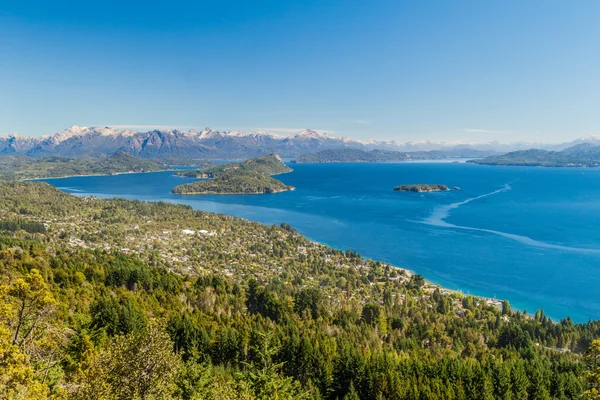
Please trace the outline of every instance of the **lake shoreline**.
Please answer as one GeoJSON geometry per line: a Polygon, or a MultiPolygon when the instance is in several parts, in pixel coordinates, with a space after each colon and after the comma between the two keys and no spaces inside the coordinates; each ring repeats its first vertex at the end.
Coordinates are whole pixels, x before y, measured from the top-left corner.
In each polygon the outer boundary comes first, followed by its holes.
{"type": "Polygon", "coordinates": [[[285,222],[309,239],[333,248],[357,250],[366,258],[377,260],[423,275],[428,284],[464,295],[487,299],[507,299],[514,310],[545,310],[545,314],[556,321],[569,316],[577,323],[600,317],[600,288],[593,284],[600,278],[600,255],[563,249],[595,247],[600,238],[600,233],[590,228],[600,223],[600,204],[593,200],[600,197],[600,187],[591,184],[598,178],[595,174],[582,174],[573,169],[523,168],[497,168],[467,164],[406,162],[402,163],[323,164],[295,164],[293,173],[286,173],[283,183],[298,189],[279,196],[203,194],[199,195],[173,195],[170,190],[182,181],[169,171],[150,175],[126,174],[82,179],[46,180],[50,184],[71,193],[112,198],[117,197],[147,201],[167,201],[190,206],[194,209],[229,215],[269,225],[285,222]],[[403,196],[389,189],[401,181],[444,182],[449,186],[458,186],[463,190],[403,196]],[[441,226],[419,223],[428,218],[436,208],[460,203],[471,198],[469,203],[448,209],[449,214],[441,226]],[[516,234],[546,243],[564,245],[560,248],[534,246],[526,242],[513,240],[516,234]],[[479,230],[454,229],[451,225],[472,227],[509,233],[509,238],[479,230]],[[508,182],[514,190],[493,196],[479,197],[497,190],[508,182]],[[566,227],[557,231],[553,226],[566,227]]]}
{"type": "Polygon", "coordinates": [[[159,173],[161,172],[178,171],[175,169],[164,169],[166,170],[148,171],[133,171],[121,172],[109,174],[91,174],[73,175],[52,177],[48,177],[30,178],[22,179],[19,181],[25,182],[29,182],[47,180],[51,180],[71,178],[88,177],[105,177],[122,175],[143,174],[159,173]]]}

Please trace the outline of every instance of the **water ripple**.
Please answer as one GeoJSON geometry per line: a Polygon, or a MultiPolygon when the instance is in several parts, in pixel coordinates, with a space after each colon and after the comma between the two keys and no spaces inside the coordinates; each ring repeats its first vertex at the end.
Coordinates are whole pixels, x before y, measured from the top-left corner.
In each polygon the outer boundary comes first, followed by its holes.
{"type": "Polygon", "coordinates": [[[504,187],[495,191],[452,204],[439,206],[434,209],[431,215],[421,221],[415,221],[429,225],[446,228],[450,228],[490,233],[510,239],[529,246],[541,248],[558,250],[581,253],[588,254],[600,254],[600,249],[583,248],[559,245],[549,243],[536,240],[529,237],[505,232],[488,229],[456,225],[445,221],[450,215],[451,210],[452,210],[476,200],[511,190],[510,185],[506,184],[504,187]]]}

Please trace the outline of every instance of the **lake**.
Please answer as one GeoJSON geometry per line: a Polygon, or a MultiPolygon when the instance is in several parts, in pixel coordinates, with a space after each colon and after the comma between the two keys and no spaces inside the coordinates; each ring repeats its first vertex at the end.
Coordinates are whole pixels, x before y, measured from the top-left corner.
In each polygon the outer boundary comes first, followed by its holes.
{"type": "Polygon", "coordinates": [[[509,167],[482,166],[464,163],[410,163],[314,164],[291,164],[294,172],[276,177],[286,183],[296,187],[296,191],[267,195],[234,195],[184,196],[171,194],[172,187],[194,180],[174,176],[172,172],[63,178],[44,180],[64,191],[81,196],[114,197],[152,201],[160,200],[189,205],[196,209],[232,215],[268,224],[288,223],[310,239],[338,248],[357,250],[363,255],[423,274],[425,278],[446,287],[472,294],[509,300],[513,307],[533,313],[538,308],[556,320],[570,315],[577,323],[600,317],[600,169],[509,167]],[[391,190],[398,184],[436,183],[461,187],[460,191],[425,193],[404,193],[391,190]]]}

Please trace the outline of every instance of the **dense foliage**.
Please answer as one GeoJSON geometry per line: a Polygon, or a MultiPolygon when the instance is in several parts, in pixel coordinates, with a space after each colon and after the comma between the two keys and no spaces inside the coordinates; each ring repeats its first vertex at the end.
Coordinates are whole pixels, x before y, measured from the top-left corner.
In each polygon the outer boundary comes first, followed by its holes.
{"type": "Polygon", "coordinates": [[[147,172],[164,170],[170,168],[165,162],[161,162],[138,158],[122,152],[119,152],[109,157],[98,159],[79,159],[55,157],[41,158],[33,158],[22,156],[4,156],[0,157],[0,178],[5,179],[29,179],[55,177],[62,177],[76,175],[107,175],[128,172],[147,172]]]}
{"type": "Polygon", "coordinates": [[[299,156],[292,162],[299,163],[322,163],[345,162],[387,162],[402,161],[439,159],[452,156],[439,151],[428,151],[404,152],[381,150],[376,150],[367,151],[356,149],[345,148],[339,149],[325,150],[313,153],[305,154],[299,156]]]}
{"type": "Polygon", "coordinates": [[[258,194],[275,193],[289,190],[293,190],[293,188],[270,176],[259,173],[249,172],[226,172],[217,176],[216,178],[207,180],[201,180],[194,182],[177,186],[171,191],[176,194],[258,194]]]}
{"type": "Polygon", "coordinates": [[[0,183],[0,218],[46,224],[46,232],[15,231],[0,238],[0,398],[147,399],[381,399],[566,399],[597,396],[600,379],[600,340],[600,321],[575,325],[568,317],[556,324],[539,311],[533,317],[511,310],[507,301],[497,308],[487,300],[448,292],[425,283],[422,277],[363,257],[352,251],[344,252],[310,242],[287,225],[268,226],[170,204],[72,197],[42,183],[0,183]]]}
{"type": "Polygon", "coordinates": [[[185,171],[180,171],[175,174],[179,176],[201,178],[214,178],[227,173],[257,173],[270,176],[283,173],[291,172],[293,170],[285,165],[280,157],[275,154],[270,154],[249,159],[242,162],[230,163],[213,166],[197,170],[185,171]]]}
{"type": "Polygon", "coordinates": [[[258,157],[237,163],[225,164],[194,171],[179,171],[176,175],[188,177],[211,178],[210,180],[203,180],[177,186],[171,191],[176,194],[256,194],[275,193],[294,189],[271,177],[272,175],[290,172],[290,168],[284,164],[279,156],[272,154],[258,157]]]}
{"type": "Polygon", "coordinates": [[[487,157],[480,159],[470,160],[470,162],[479,164],[517,166],[533,166],[556,167],[596,167],[600,165],[600,146],[595,146],[591,144],[580,144],[561,151],[551,151],[535,149],[511,152],[503,155],[487,157]]]}
{"type": "Polygon", "coordinates": [[[446,191],[450,190],[448,187],[442,184],[407,184],[405,185],[401,185],[394,188],[395,191],[418,192],[446,191]]]}

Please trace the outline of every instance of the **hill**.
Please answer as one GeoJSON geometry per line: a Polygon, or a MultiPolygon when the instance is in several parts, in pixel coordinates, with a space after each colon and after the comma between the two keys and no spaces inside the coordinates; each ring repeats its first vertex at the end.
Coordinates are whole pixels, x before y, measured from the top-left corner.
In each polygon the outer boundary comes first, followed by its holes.
{"type": "Polygon", "coordinates": [[[270,176],[293,171],[292,169],[285,165],[280,157],[276,154],[270,154],[257,157],[240,162],[224,164],[196,170],[180,171],[176,173],[176,175],[185,177],[208,178],[214,178],[225,173],[234,172],[238,173],[251,172],[270,176]]]}
{"type": "Polygon", "coordinates": [[[407,399],[582,398],[585,390],[596,387],[594,358],[600,357],[599,321],[576,324],[567,318],[556,324],[539,311],[531,317],[512,310],[506,301],[499,308],[486,299],[462,295],[431,286],[422,277],[378,261],[363,258],[354,251],[341,251],[309,241],[288,225],[267,226],[224,215],[195,211],[187,206],[166,203],[74,197],[43,183],[0,182],[0,217],[19,223],[0,225],[0,300],[1,398],[70,399],[115,398],[232,399],[407,399]]]}
{"type": "Polygon", "coordinates": [[[403,152],[380,150],[375,149],[370,151],[366,151],[357,149],[332,149],[298,156],[293,162],[298,163],[325,163],[348,162],[386,162],[442,159],[451,156],[447,154],[439,151],[403,152]]]}
{"type": "Polygon", "coordinates": [[[131,172],[150,172],[164,170],[170,168],[165,162],[137,158],[123,152],[118,152],[110,157],[98,159],[78,159],[57,157],[39,158],[34,158],[22,156],[10,156],[0,157],[0,179],[31,179],[85,175],[106,175],[131,172]]]}
{"type": "Polygon", "coordinates": [[[494,154],[493,152],[479,151],[466,149],[419,151],[404,152],[375,149],[368,151],[357,149],[340,148],[325,150],[313,153],[303,154],[295,158],[291,163],[317,163],[366,162],[396,162],[418,160],[434,160],[461,157],[480,157],[484,155],[494,154]]]}
{"type": "Polygon", "coordinates": [[[534,149],[512,152],[499,156],[494,156],[469,161],[477,164],[494,165],[519,166],[567,167],[596,167],[600,165],[600,146],[593,145],[588,143],[584,143],[559,151],[551,151],[534,149]]]}
{"type": "Polygon", "coordinates": [[[282,192],[295,189],[271,177],[273,175],[290,172],[293,170],[286,166],[278,155],[272,154],[254,158],[241,162],[221,165],[194,171],[180,171],[175,174],[179,176],[202,178],[209,178],[209,180],[204,180],[181,185],[173,188],[172,192],[176,194],[187,194],[191,195],[204,194],[265,194],[282,192]]]}
{"type": "Polygon", "coordinates": [[[296,158],[293,162],[300,163],[325,163],[348,162],[380,162],[407,161],[415,159],[429,159],[444,158],[433,152],[418,152],[410,153],[390,151],[380,150],[375,150],[367,151],[356,149],[333,149],[301,155],[296,158]]]}
{"type": "Polygon", "coordinates": [[[291,190],[295,188],[286,185],[280,181],[264,174],[252,172],[228,172],[220,174],[214,179],[203,180],[177,186],[171,191],[175,194],[185,194],[189,195],[208,194],[268,194],[291,190]]]}

